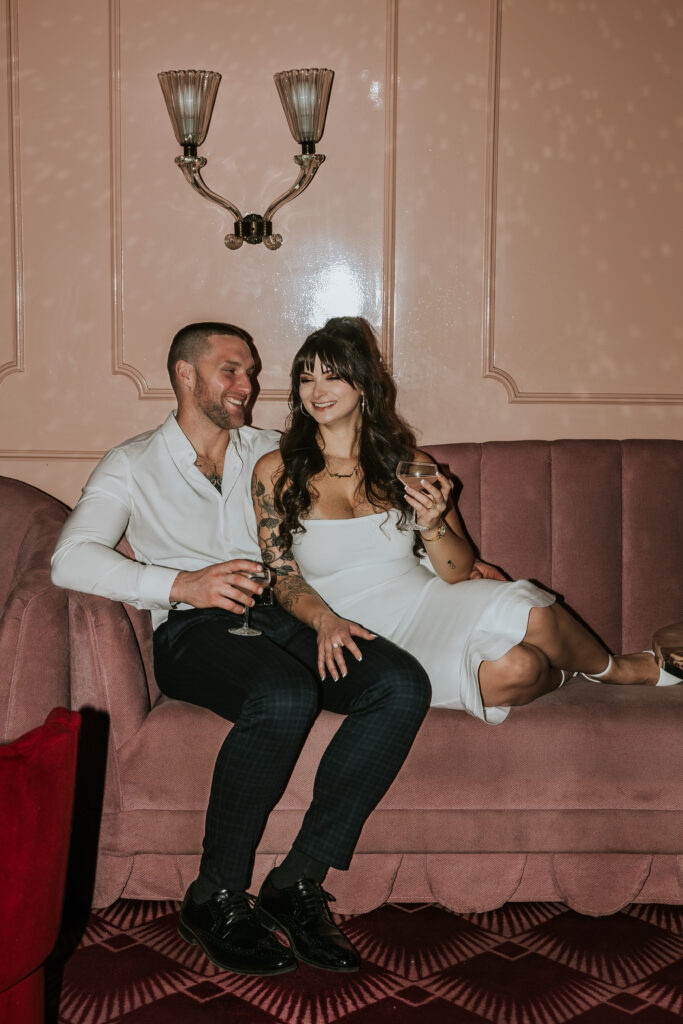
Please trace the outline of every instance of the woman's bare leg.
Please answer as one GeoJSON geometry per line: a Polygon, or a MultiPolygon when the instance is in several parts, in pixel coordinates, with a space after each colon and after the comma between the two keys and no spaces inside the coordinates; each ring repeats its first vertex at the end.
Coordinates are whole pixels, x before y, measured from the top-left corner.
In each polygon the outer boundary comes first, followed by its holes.
{"type": "Polygon", "coordinates": [[[517,706],[526,704],[558,687],[562,677],[561,669],[551,666],[545,654],[537,647],[524,642],[514,647],[498,660],[481,662],[479,673],[479,683],[484,706],[517,706]]]}
{"type": "MultiPolygon", "coordinates": [[[[569,613],[557,603],[550,606],[531,608],[527,631],[522,642],[497,661],[483,661],[479,670],[479,682],[484,706],[517,706],[526,704],[558,687],[563,679],[561,669],[570,672],[601,673],[608,667],[609,655],[605,648],[569,613]]],[[[659,677],[659,669],[651,653],[637,653],[612,657],[612,666],[600,682],[628,685],[642,684],[654,685],[659,677]]]]}
{"type": "MultiPolygon", "coordinates": [[[[603,646],[569,613],[559,603],[547,607],[531,609],[527,632],[522,643],[535,645],[545,654],[550,664],[568,671],[595,674],[603,672],[607,668],[609,655],[603,646]]],[[[613,656],[613,665],[601,681],[611,683],[626,685],[640,684],[655,685],[659,677],[659,669],[652,654],[647,653],[613,656]]]]}

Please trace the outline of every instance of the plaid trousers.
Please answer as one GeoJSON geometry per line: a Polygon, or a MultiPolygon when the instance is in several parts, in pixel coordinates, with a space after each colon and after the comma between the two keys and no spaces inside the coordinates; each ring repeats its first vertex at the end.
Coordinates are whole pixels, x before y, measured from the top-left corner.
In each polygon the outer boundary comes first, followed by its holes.
{"type": "Polygon", "coordinates": [[[316,632],[277,606],[252,608],[251,622],[264,632],[260,637],[239,637],[227,631],[242,618],[220,609],[175,610],[154,634],[154,664],[158,685],[165,695],[208,708],[234,723],[221,748],[215,764],[205,830],[200,874],[219,888],[242,890],[249,886],[255,852],[269,813],[282,795],[312,723],[322,708],[347,716],[322,756],[316,775],[313,797],[293,846],[321,863],[341,869],[348,867],[363,824],[398,773],[429,706],[430,686],[426,673],[414,657],[386,639],[358,640],[364,658],[360,663],[346,652],[348,675],[337,682],[318,679],[316,632]]]}

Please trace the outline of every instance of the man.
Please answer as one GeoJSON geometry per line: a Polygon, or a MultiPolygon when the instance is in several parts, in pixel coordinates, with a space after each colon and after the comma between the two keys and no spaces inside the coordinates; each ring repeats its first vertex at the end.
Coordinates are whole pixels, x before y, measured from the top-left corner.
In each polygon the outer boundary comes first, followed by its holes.
{"type": "Polygon", "coordinates": [[[168,368],[178,407],[160,427],[113,448],[93,472],[58,541],[53,560],[53,580],[58,585],[121,600],[151,611],[154,629],[155,674],[161,690],[169,696],[208,708],[234,723],[216,759],[208,809],[199,875],[189,888],[180,913],[179,932],[188,942],[199,945],[216,965],[242,974],[273,975],[294,969],[298,960],[333,971],[355,971],[360,963],[357,951],[333,922],[321,884],[329,867],[347,868],[364,822],[397,774],[429,705],[430,688],[425,672],[412,657],[382,638],[361,641],[363,660],[349,659],[348,674],[343,680],[319,679],[316,633],[279,607],[253,606],[252,621],[264,634],[246,639],[228,632],[263,589],[245,574],[258,572],[260,555],[250,491],[252,468],[260,456],[278,446],[278,433],[243,425],[254,387],[254,352],[250,336],[238,327],[221,323],[198,323],[179,330],[170,346],[168,368]],[[322,707],[347,716],[322,757],[316,776],[313,799],[289,855],[268,876],[255,903],[247,893],[255,851],[269,813],[282,794],[310,727],[322,707]],[[124,533],[135,554],[135,562],[113,550],[124,533]],[[270,934],[277,929],[289,937],[289,949],[270,934]]]}

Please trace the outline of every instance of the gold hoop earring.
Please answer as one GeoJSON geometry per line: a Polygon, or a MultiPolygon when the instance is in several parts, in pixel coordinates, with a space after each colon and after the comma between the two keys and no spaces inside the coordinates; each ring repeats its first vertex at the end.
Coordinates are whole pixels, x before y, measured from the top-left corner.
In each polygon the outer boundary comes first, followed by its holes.
{"type": "Polygon", "coordinates": [[[314,418],[310,415],[312,414],[307,413],[304,407],[302,402],[300,401],[299,405],[299,409],[298,411],[304,416],[308,418],[314,418]]]}

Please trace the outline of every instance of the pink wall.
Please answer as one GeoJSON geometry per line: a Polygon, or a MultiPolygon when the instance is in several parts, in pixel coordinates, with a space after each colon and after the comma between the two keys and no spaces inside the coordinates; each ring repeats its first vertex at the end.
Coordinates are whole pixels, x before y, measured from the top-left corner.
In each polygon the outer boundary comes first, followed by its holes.
{"type": "Polygon", "coordinates": [[[683,198],[683,0],[195,0],[190,10],[182,0],[6,0],[2,14],[5,64],[0,70],[0,187],[0,473],[26,479],[73,503],[96,458],[110,445],[159,423],[173,405],[163,366],[173,331],[195,318],[230,319],[253,332],[265,365],[255,423],[280,427],[286,414],[287,367],[300,340],[330,314],[362,314],[376,325],[400,386],[401,407],[426,442],[533,437],[683,437],[683,317],[680,311],[683,198]],[[231,253],[222,244],[232,218],[190,191],[173,161],[177,151],[155,72],[184,67],[212,68],[224,75],[207,143],[205,180],[244,210],[259,212],[294,179],[293,144],[270,76],[279,69],[318,65],[337,71],[322,151],[328,158],[308,192],[275,217],[285,242],[278,252],[250,245],[231,253]]]}

